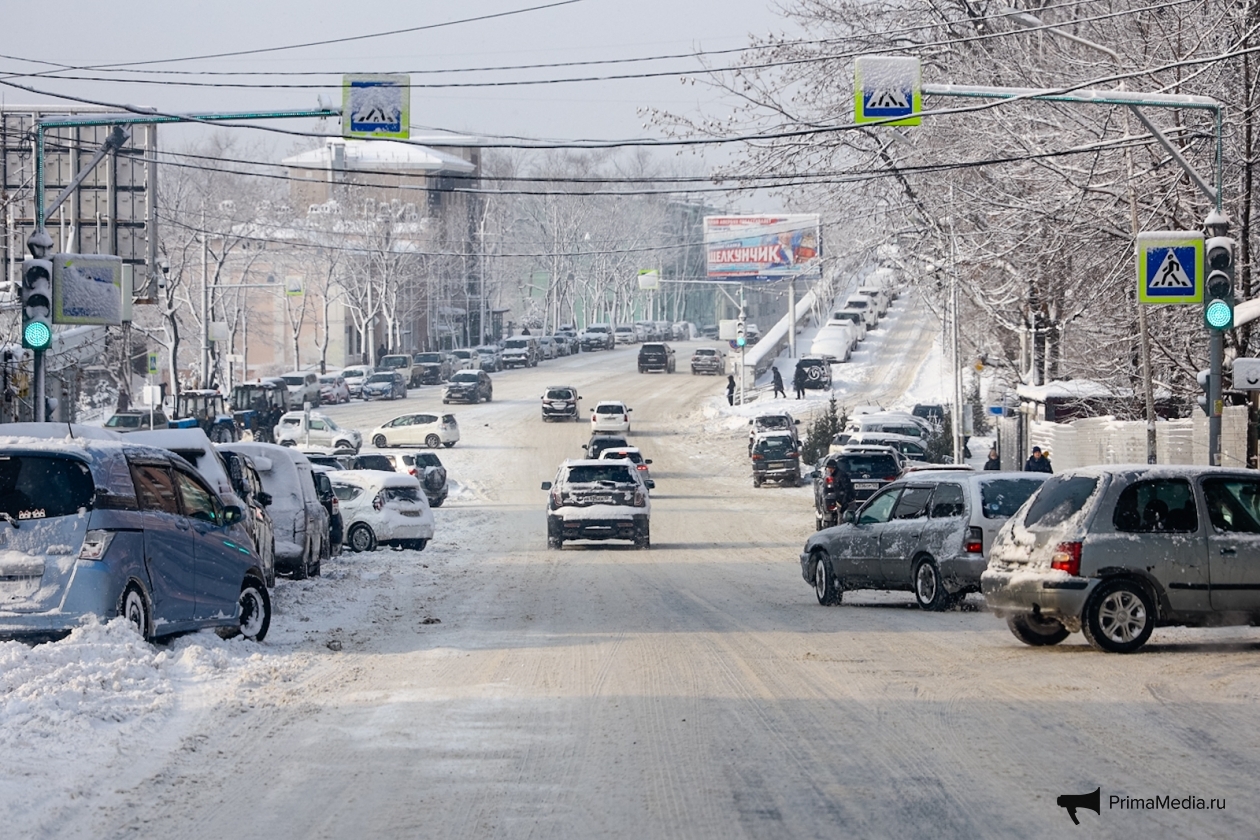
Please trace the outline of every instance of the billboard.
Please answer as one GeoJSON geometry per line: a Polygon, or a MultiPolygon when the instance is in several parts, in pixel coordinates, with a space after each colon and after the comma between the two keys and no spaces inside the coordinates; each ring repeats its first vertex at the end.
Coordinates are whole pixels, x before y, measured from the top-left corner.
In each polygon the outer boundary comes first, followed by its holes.
{"type": "Polygon", "coordinates": [[[707,216],[703,219],[708,279],[717,281],[768,282],[819,274],[822,253],[819,216],[815,214],[740,216],[707,216]]]}
{"type": "Polygon", "coordinates": [[[60,253],[53,256],[52,292],[53,323],[65,325],[120,325],[122,320],[122,258],[108,255],[60,253]]]}

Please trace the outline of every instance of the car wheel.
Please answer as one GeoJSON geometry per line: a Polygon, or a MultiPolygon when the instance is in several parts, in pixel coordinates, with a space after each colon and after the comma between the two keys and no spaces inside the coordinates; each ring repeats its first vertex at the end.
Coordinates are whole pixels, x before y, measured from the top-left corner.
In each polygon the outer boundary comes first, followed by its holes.
{"type": "Polygon", "coordinates": [[[271,542],[269,555],[270,561],[267,567],[270,570],[266,573],[268,578],[267,583],[268,587],[274,588],[276,583],[275,566],[275,543],[273,538],[271,542]]]}
{"type": "Polygon", "coordinates": [[[121,600],[119,613],[147,642],[151,637],[151,615],[148,601],[139,585],[132,583],[126,589],[121,600]]]}
{"type": "Polygon", "coordinates": [[[1015,637],[1025,644],[1032,646],[1049,646],[1058,644],[1067,638],[1071,634],[1062,623],[1057,620],[1043,617],[1030,613],[1022,613],[1008,617],[1007,622],[1009,628],[1015,637]]]}
{"type": "Polygon", "coordinates": [[[758,488],[762,486],[762,480],[754,475],[753,482],[753,487],[758,488]]]}
{"type": "Polygon", "coordinates": [[[346,540],[354,552],[362,552],[371,551],[376,548],[376,539],[370,527],[363,523],[358,523],[351,528],[346,540]]]}
{"type": "Polygon", "coordinates": [[[295,446],[295,441],[286,439],[280,442],[280,445],[287,447],[291,447],[295,446]]]}
{"type": "Polygon", "coordinates": [[[1100,584],[1086,604],[1081,628],[1088,642],[1098,650],[1115,653],[1127,653],[1135,651],[1144,645],[1153,631],[1156,618],[1154,605],[1145,590],[1133,581],[1119,579],[1100,584]]]}
{"type": "Polygon", "coordinates": [[[919,604],[923,609],[931,611],[942,611],[951,607],[955,600],[946,590],[940,575],[938,566],[931,558],[925,557],[918,560],[914,567],[913,578],[915,596],[919,604]]]}
{"type": "Polygon", "coordinates": [[[241,635],[256,642],[262,642],[268,632],[271,618],[271,605],[266,586],[256,577],[246,577],[243,583],[238,603],[240,607],[239,630],[241,635]]]}
{"type": "Polygon", "coordinates": [[[547,547],[550,549],[559,549],[563,547],[563,543],[564,541],[562,537],[549,535],[547,539],[547,547]]]}
{"type": "Polygon", "coordinates": [[[387,447],[387,438],[383,435],[379,434],[373,437],[373,444],[375,448],[382,449],[387,447]]]}
{"type": "Polygon", "coordinates": [[[443,445],[446,448],[452,448],[455,444],[457,442],[452,441],[450,442],[444,442],[443,445]]]}
{"type": "Polygon", "coordinates": [[[438,508],[442,506],[446,498],[439,498],[437,499],[428,501],[431,508],[438,508]]]}
{"type": "Polygon", "coordinates": [[[840,605],[843,595],[843,583],[835,576],[829,557],[825,551],[817,550],[814,553],[814,586],[817,599],[820,605],[827,606],[840,605]]]}
{"type": "Polygon", "coordinates": [[[335,448],[342,449],[352,449],[354,448],[349,441],[342,440],[338,441],[334,444],[335,448]]]}
{"type": "Polygon", "coordinates": [[[492,401],[492,392],[488,392],[486,395],[485,401],[488,403],[492,401]]]}
{"type": "Polygon", "coordinates": [[[648,549],[651,547],[650,538],[650,525],[644,525],[636,534],[634,542],[636,549],[648,549]]]}
{"type": "Polygon", "coordinates": [[[310,553],[309,540],[297,564],[291,577],[295,580],[303,580],[307,578],[308,574],[308,558],[310,553]]]}
{"type": "Polygon", "coordinates": [[[426,437],[425,443],[427,447],[435,449],[439,447],[441,443],[440,437],[435,434],[431,434],[426,437]]]}

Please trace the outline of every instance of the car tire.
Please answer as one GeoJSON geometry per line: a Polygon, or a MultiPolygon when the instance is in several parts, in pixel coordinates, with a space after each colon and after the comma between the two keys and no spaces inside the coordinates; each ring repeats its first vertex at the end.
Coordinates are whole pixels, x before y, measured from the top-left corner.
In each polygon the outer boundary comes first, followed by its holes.
{"type": "Polygon", "coordinates": [[[486,396],[485,401],[488,403],[492,401],[493,396],[492,392],[488,392],[486,396]]]}
{"type": "Polygon", "coordinates": [[[1007,624],[1013,635],[1022,642],[1031,646],[1052,646],[1064,641],[1070,634],[1066,627],[1056,619],[1044,618],[1031,613],[1021,613],[1007,617],[1007,624]]]}
{"type": "Polygon", "coordinates": [[[430,500],[428,505],[432,508],[439,508],[444,504],[445,498],[438,498],[440,499],[430,500]]]}
{"type": "Polygon", "coordinates": [[[354,448],[349,441],[341,440],[342,441],[337,441],[334,445],[335,448],[340,449],[352,449],[354,448]]]}
{"type": "Polygon", "coordinates": [[[308,574],[308,559],[310,551],[308,542],[292,574],[292,580],[303,580],[307,578],[308,574]]]}
{"type": "Polygon", "coordinates": [[[145,641],[149,641],[151,637],[152,620],[149,602],[142,588],[137,583],[131,583],[125,589],[119,604],[119,613],[141,636],[145,641]]]}
{"type": "Polygon", "coordinates": [[[375,536],[370,527],[363,523],[356,523],[347,534],[347,543],[354,552],[365,552],[375,550],[377,543],[375,536]]]}
{"type": "Polygon", "coordinates": [[[441,443],[440,437],[435,434],[430,434],[425,438],[425,443],[428,448],[435,449],[439,447],[441,443]]]}
{"type": "Polygon", "coordinates": [[[758,488],[762,486],[762,481],[760,478],[753,476],[753,487],[758,488]]]}
{"type": "Polygon", "coordinates": [[[373,444],[375,448],[382,449],[388,447],[387,438],[383,435],[379,434],[373,437],[373,444]]]}
{"type": "Polygon", "coordinates": [[[450,442],[444,442],[443,445],[446,448],[450,448],[454,447],[456,442],[452,441],[450,442]]]}
{"type": "Polygon", "coordinates": [[[955,599],[946,589],[941,578],[938,565],[929,557],[923,557],[916,562],[913,568],[912,582],[916,600],[922,609],[930,611],[944,611],[953,606],[955,599]]]}
{"type": "Polygon", "coordinates": [[[564,542],[563,538],[558,536],[548,535],[547,544],[548,549],[558,549],[562,548],[564,542]]]}
{"type": "Polygon", "coordinates": [[[1154,603],[1144,588],[1133,581],[1125,579],[1113,579],[1098,586],[1086,604],[1082,622],[1082,630],[1089,643],[1098,650],[1113,653],[1132,653],[1147,643],[1157,619],[1154,603]]]}
{"type": "Polygon", "coordinates": [[[239,598],[240,612],[238,627],[240,635],[257,642],[263,642],[269,629],[271,618],[271,603],[267,588],[262,581],[252,575],[244,579],[239,598]]]}
{"type": "Polygon", "coordinates": [[[645,525],[637,531],[634,542],[635,548],[641,550],[650,549],[651,545],[650,536],[650,525],[645,525]]]}
{"type": "Polygon", "coordinates": [[[280,442],[280,445],[287,447],[295,447],[295,441],[289,440],[287,439],[280,442]]]}
{"type": "Polygon", "coordinates": [[[270,557],[271,561],[270,566],[271,572],[268,574],[267,587],[274,588],[276,584],[275,563],[275,543],[273,538],[271,542],[270,553],[270,557]]]}
{"type": "Polygon", "coordinates": [[[814,589],[819,604],[823,606],[833,606],[838,605],[842,602],[843,594],[843,582],[836,577],[827,553],[821,549],[814,552],[814,589]]]}

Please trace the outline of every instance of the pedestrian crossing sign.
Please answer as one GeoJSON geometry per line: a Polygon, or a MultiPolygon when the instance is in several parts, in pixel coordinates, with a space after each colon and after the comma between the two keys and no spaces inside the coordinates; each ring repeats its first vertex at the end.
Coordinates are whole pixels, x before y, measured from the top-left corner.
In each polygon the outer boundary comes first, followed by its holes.
{"type": "Polygon", "coordinates": [[[1202,233],[1173,231],[1139,233],[1137,244],[1138,294],[1140,304],[1186,304],[1203,303],[1204,260],[1204,238],[1202,233]]]}
{"type": "Polygon", "coordinates": [[[854,62],[855,84],[855,123],[859,124],[876,122],[896,126],[920,125],[922,105],[920,61],[917,57],[860,56],[854,62]]]}

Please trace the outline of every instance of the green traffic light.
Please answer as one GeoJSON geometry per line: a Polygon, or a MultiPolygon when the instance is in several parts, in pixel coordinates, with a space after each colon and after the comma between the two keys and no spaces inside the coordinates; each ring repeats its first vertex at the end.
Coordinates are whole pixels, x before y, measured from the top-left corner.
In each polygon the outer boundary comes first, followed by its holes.
{"type": "Polygon", "coordinates": [[[32,322],[25,325],[23,335],[25,344],[28,348],[37,350],[46,348],[49,344],[51,339],[51,333],[49,327],[45,324],[41,322],[32,322]]]}
{"type": "Polygon", "coordinates": [[[1205,312],[1205,319],[1208,325],[1215,329],[1226,329],[1232,324],[1233,318],[1232,306],[1221,300],[1213,300],[1207,306],[1205,312]]]}

